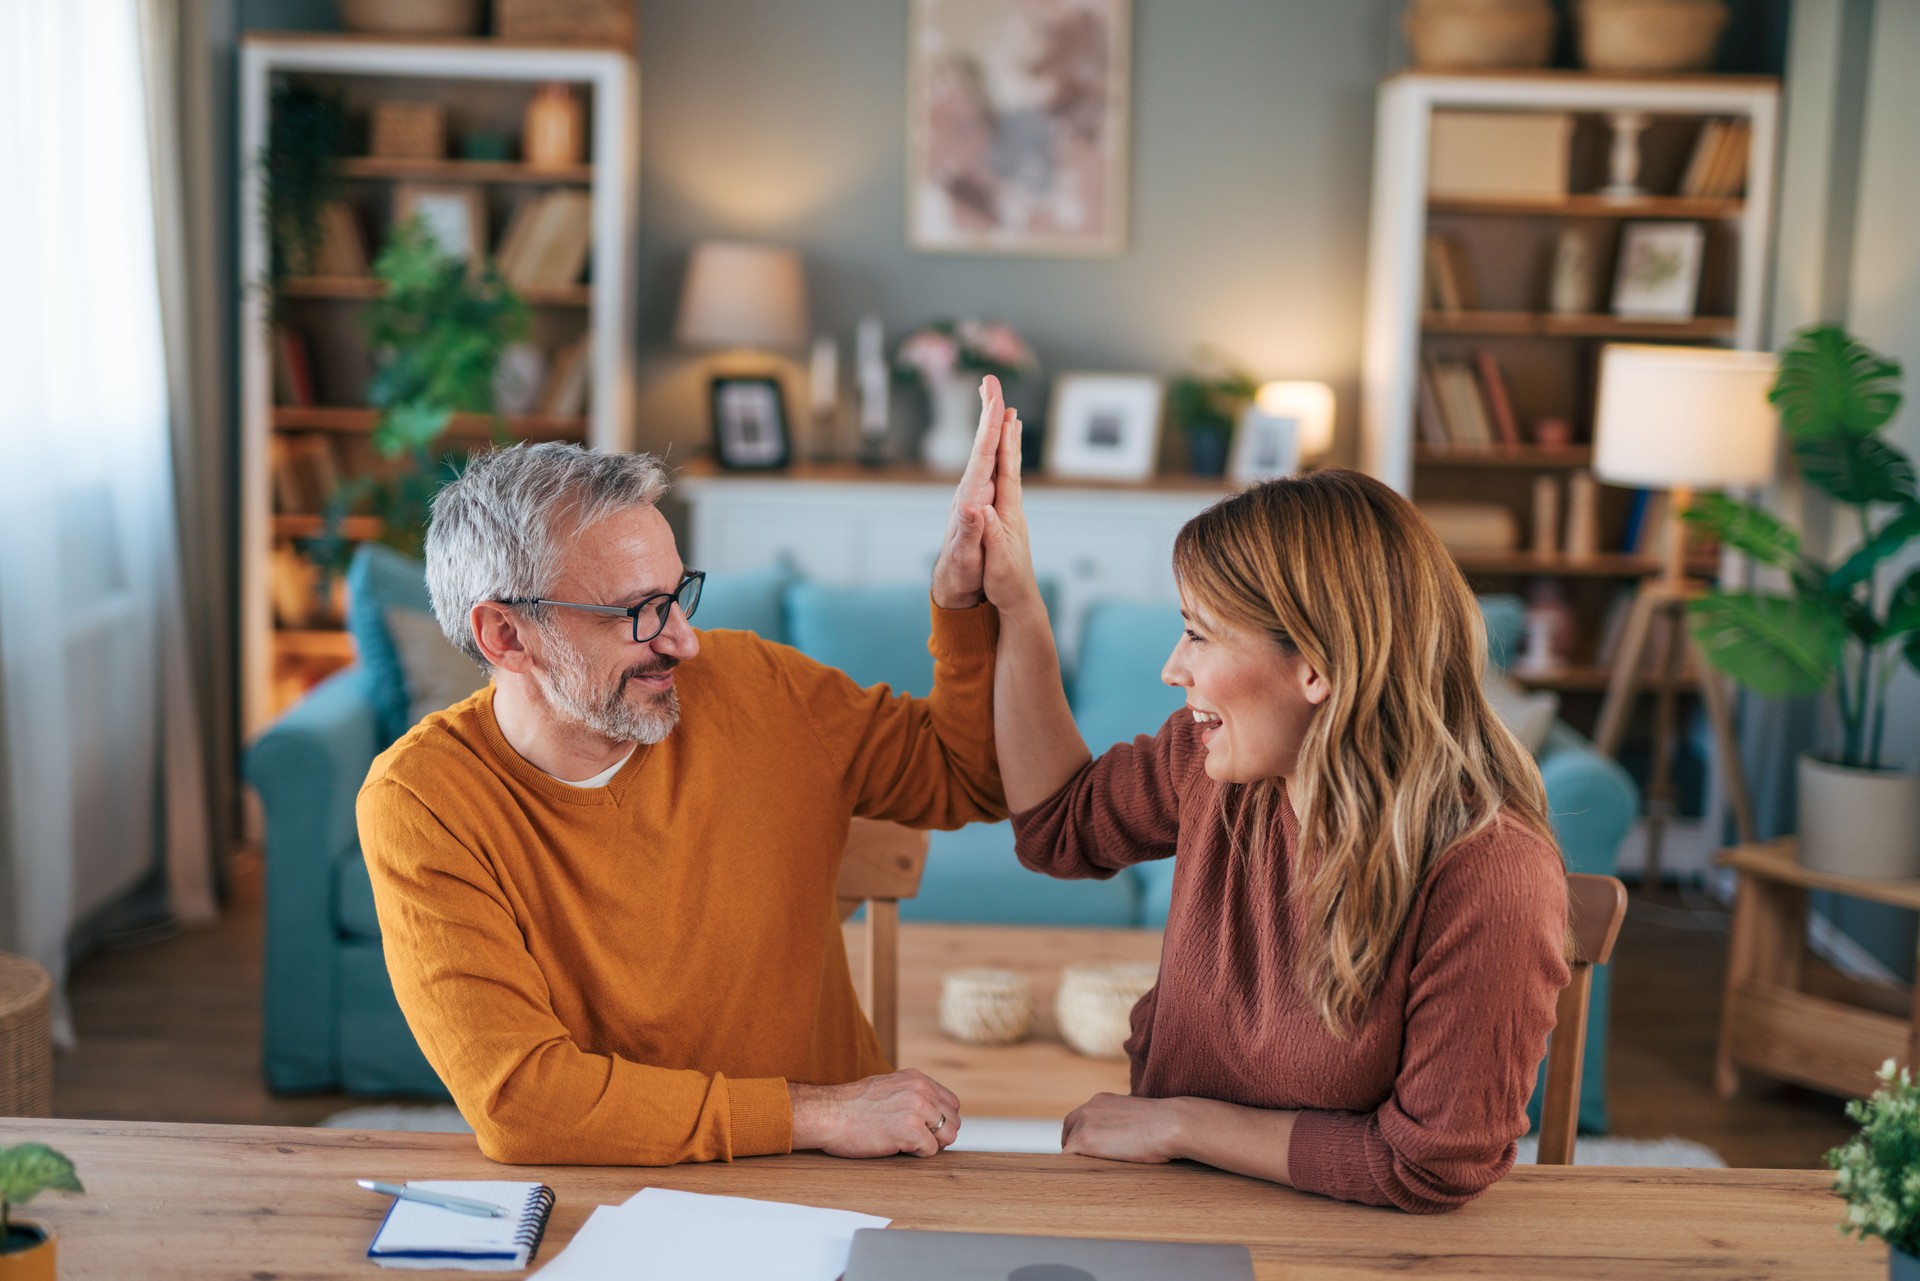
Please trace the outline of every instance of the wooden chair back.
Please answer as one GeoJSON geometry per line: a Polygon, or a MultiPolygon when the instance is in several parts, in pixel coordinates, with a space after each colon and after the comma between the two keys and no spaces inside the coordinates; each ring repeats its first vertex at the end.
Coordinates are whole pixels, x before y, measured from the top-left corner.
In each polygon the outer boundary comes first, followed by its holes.
{"type": "Polygon", "coordinates": [[[1575,951],[1571,980],[1558,999],[1555,1029],[1550,1039],[1537,1159],[1541,1165],[1571,1165],[1577,1130],[1580,1094],[1593,966],[1609,962],[1626,912],[1628,893],[1617,878],[1582,874],[1568,874],[1570,925],[1575,951]]]}
{"type": "Polygon", "coordinates": [[[894,824],[854,818],[845,849],[837,889],[842,922],[864,905],[867,910],[864,957],[857,971],[862,976],[868,1014],[888,1063],[897,1063],[899,1004],[898,961],[898,901],[916,896],[926,861],[929,835],[894,824]]]}

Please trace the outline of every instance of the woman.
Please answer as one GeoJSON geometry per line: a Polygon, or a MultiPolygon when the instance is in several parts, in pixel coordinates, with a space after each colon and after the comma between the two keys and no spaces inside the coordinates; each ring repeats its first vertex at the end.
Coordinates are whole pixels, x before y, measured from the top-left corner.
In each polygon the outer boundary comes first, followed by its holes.
{"type": "Polygon", "coordinates": [[[1476,603],[1453,562],[1414,507],[1378,481],[1342,470],[1265,483],[1218,503],[1182,528],[1173,553],[1186,627],[1162,673],[1188,703],[1158,730],[1091,759],[1067,709],[1045,609],[1033,580],[1020,501],[1017,421],[1002,434],[993,507],[983,510],[986,593],[1000,609],[995,708],[998,751],[1022,863],[1056,877],[1108,877],[1136,861],[1179,855],[1158,983],[1133,1011],[1131,1096],[1099,1095],[1066,1117],[1062,1144],[1067,1152],[1146,1163],[1185,1158],[1339,1198],[1427,1213],[1457,1208],[1510,1169],[1560,989],[1569,981],[1565,876],[1535,763],[1493,714],[1480,689],[1486,639],[1476,603]]]}

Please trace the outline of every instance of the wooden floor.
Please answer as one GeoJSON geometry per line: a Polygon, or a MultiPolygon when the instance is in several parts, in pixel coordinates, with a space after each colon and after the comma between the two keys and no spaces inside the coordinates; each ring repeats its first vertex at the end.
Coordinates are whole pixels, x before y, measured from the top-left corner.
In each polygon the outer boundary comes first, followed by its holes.
{"type": "MultiPolygon", "coordinates": [[[[157,942],[96,955],[75,968],[69,988],[80,1045],[56,1064],[55,1115],[74,1118],[311,1125],[333,1112],[365,1102],[340,1096],[277,1097],[265,1090],[259,1065],[261,922],[258,864],[247,857],[239,861],[234,898],[218,925],[157,942]]],[[[1723,915],[1689,910],[1671,890],[1649,904],[1635,895],[1615,958],[1610,1090],[1615,1134],[1633,1137],[1681,1136],[1711,1146],[1736,1167],[1813,1167],[1852,1131],[1839,1099],[1791,1087],[1755,1083],[1734,1103],[1722,1102],[1710,1088],[1725,946],[1723,915]]]]}

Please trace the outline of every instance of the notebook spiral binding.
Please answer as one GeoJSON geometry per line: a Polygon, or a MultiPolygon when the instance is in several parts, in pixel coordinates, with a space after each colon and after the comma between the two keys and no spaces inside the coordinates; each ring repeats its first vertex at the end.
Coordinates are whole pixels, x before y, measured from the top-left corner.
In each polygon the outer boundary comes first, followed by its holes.
{"type": "Polygon", "coordinates": [[[521,1214],[521,1226],[514,1238],[516,1244],[527,1246],[529,1263],[535,1257],[543,1238],[556,1197],[552,1189],[545,1185],[539,1185],[529,1195],[527,1205],[523,1207],[521,1214]]]}

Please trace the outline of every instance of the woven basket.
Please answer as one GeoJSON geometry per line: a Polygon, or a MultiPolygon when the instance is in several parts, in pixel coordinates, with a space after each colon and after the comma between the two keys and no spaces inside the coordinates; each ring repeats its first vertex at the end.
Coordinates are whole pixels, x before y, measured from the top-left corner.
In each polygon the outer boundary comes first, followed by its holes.
{"type": "Polygon", "coordinates": [[[1031,1033],[1035,1011],[1030,981],[1023,974],[1001,969],[978,968],[953,971],[944,977],[939,1004],[939,1025],[944,1033],[955,1040],[971,1045],[1006,1045],[1022,1041],[1031,1033]]]}
{"type": "Polygon", "coordinates": [[[635,6],[632,0],[496,0],[496,34],[503,39],[523,42],[585,44],[631,49],[635,34],[635,6]]]}
{"type": "Polygon", "coordinates": [[[1070,1048],[1089,1058],[1115,1059],[1124,1057],[1132,1010],[1157,981],[1157,965],[1138,963],[1072,965],[1063,970],[1056,1003],[1056,1015],[1062,1038],[1070,1048]]]}
{"type": "Polygon", "coordinates": [[[1712,65],[1719,37],[1730,16],[1723,0],[1582,0],[1579,10],[1581,57],[1586,68],[1599,71],[1638,73],[1668,73],[1704,70],[1712,65]]]}
{"type": "Polygon", "coordinates": [[[1417,66],[1423,69],[1486,69],[1543,67],[1549,61],[1556,18],[1547,0],[1414,0],[1401,19],[1417,66]]]}
{"type": "Polygon", "coordinates": [[[339,17],[347,31],[390,35],[457,36],[479,33],[482,14],[481,0],[338,0],[339,17]]]}
{"type": "Polygon", "coordinates": [[[0,952],[0,1116],[25,1117],[49,1117],[52,1113],[51,977],[41,966],[23,957],[0,952]]]}
{"type": "Polygon", "coordinates": [[[380,102],[373,107],[370,149],[372,156],[388,159],[429,160],[442,158],[446,155],[447,119],[445,108],[438,103],[394,102],[380,102]]]}

